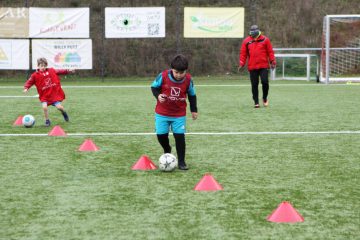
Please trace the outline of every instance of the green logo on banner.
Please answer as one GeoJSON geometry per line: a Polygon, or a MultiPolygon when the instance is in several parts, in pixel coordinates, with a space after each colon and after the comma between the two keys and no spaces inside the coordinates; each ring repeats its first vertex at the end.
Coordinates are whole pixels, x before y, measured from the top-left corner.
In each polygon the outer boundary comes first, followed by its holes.
{"type": "Polygon", "coordinates": [[[200,19],[195,16],[191,16],[191,21],[193,22],[197,29],[208,32],[217,33],[222,33],[227,32],[233,30],[233,28],[232,24],[228,23],[228,21],[224,20],[204,19],[200,19]]]}

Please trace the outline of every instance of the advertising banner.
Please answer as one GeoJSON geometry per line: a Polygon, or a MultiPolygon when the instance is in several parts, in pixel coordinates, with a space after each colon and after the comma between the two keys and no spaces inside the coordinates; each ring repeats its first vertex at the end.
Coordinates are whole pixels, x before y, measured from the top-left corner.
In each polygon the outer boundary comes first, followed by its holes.
{"type": "Polygon", "coordinates": [[[89,38],[89,8],[30,8],[29,15],[29,34],[31,38],[89,38]]]}
{"type": "Polygon", "coordinates": [[[105,38],[157,38],[165,37],[165,7],[137,7],[135,8],[105,8],[105,38]]]}
{"type": "Polygon", "coordinates": [[[37,39],[32,41],[32,68],[35,69],[37,68],[37,59],[41,57],[45,57],[48,61],[48,66],[58,69],[92,69],[92,41],[89,39],[65,39],[41,40],[37,39]]]}
{"type": "Polygon", "coordinates": [[[0,69],[15,70],[28,70],[29,68],[29,40],[11,39],[0,39],[0,69]]]}
{"type": "Polygon", "coordinates": [[[244,8],[212,8],[190,7],[184,7],[184,37],[187,38],[244,38],[244,8]]]}
{"type": "Polygon", "coordinates": [[[28,38],[29,36],[29,12],[28,8],[0,8],[0,38],[28,38]]]}

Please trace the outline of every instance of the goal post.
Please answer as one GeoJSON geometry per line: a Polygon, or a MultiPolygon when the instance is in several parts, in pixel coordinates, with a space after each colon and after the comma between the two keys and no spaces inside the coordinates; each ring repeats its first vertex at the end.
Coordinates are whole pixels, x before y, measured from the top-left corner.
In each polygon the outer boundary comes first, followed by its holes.
{"type": "Polygon", "coordinates": [[[360,81],[360,14],[358,15],[328,15],[324,17],[323,26],[321,62],[320,82],[326,83],[356,81],[360,81]]]}
{"type": "MultiPolygon", "coordinates": [[[[306,80],[308,81],[313,80],[318,80],[319,68],[319,59],[317,54],[303,53],[276,53],[275,56],[277,64],[277,68],[271,71],[271,80],[306,80]]],[[[307,49],[300,49],[303,51],[309,50],[307,49]]]]}

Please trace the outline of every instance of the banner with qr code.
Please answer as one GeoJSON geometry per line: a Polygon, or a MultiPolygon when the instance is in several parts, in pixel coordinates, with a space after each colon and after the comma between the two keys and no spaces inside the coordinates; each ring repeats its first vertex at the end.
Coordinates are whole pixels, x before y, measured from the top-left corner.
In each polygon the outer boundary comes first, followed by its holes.
{"type": "Polygon", "coordinates": [[[28,38],[29,36],[29,12],[28,8],[0,8],[0,37],[3,38],[28,38]]]}
{"type": "Polygon", "coordinates": [[[184,37],[187,38],[244,38],[244,8],[218,8],[196,7],[184,7],[184,37]]]}
{"type": "Polygon", "coordinates": [[[31,38],[89,38],[89,8],[30,8],[29,13],[29,34],[31,38]]]}
{"type": "Polygon", "coordinates": [[[30,41],[26,39],[0,39],[0,69],[17,70],[28,70],[29,68],[29,43],[30,41]]]}
{"type": "Polygon", "coordinates": [[[105,9],[105,37],[108,38],[160,38],[165,37],[165,7],[145,7],[123,8],[113,8],[109,7],[105,9]]]}
{"type": "Polygon", "coordinates": [[[37,68],[37,59],[41,57],[45,57],[48,61],[49,67],[60,69],[92,69],[92,43],[91,39],[52,39],[42,40],[36,39],[32,41],[32,68],[35,69],[37,68]]]}

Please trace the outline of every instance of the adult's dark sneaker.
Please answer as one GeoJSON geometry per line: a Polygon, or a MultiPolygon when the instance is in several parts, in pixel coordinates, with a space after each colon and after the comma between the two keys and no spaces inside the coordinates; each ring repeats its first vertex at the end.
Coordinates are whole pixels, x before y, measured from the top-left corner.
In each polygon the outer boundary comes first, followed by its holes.
{"type": "Polygon", "coordinates": [[[48,118],[45,122],[45,126],[48,127],[51,125],[51,122],[48,118]]]}
{"type": "Polygon", "coordinates": [[[64,119],[67,123],[69,121],[69,117],[67,113],[66,112],[62,112],[62,114],[64,118],[64,119]]]}

